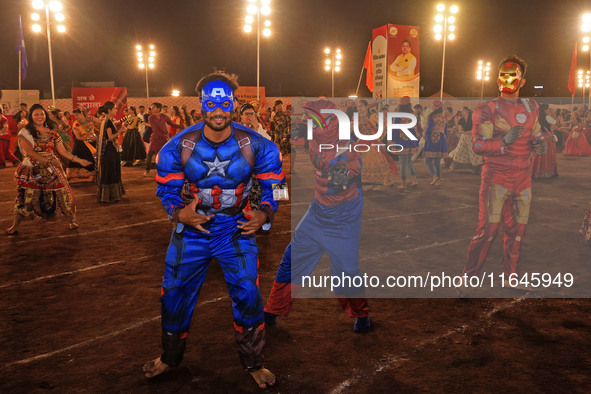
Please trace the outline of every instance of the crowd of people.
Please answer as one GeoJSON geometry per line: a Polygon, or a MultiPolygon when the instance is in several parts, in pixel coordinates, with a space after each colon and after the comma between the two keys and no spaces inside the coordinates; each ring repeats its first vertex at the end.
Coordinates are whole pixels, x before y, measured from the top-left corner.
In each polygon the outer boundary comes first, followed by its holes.
{"type": "MultiPolygon", "coordinates": [[[[89,104],[84,104],[70,113],[51,106],[45,109],[37,103],[29,110],[27,104],[21,103],[19,110],[11,117],[6,117],[0,111],[0,168],[6,167],[9,162],[16,170],[17,185],[21,186],[22,173],[26,167],[28,185],[39,191],[35,194],[28,193],[26,202],[23,191],[19,189],[15,210],[16,214],[15,224],[6,233],[10,235],[15,235],[22,219],[33,219],[33,213],[46,219],[53,219],[57,210],[46,212],[42,210],[43,204],[52,204],[54,200],[49,198],[50,193],[60,203],[57,208],[70,220],[72,228],[77,228],[75,221],[75,203],[70,183],[97,183],[97,202],[113,203],[121,200],[125,192],[121,176],[121,167],[145,165],[145,176],[149,176],[155,157],[163,146],[179,131],[202,121],[201,111],[187,110],[186,106],[168,106],[155,102],[147,110],[144,106],[124,108],[124,117],[117,118],[118,109],[113,102],[107,101],[92,115],[89,104]],[[52,143],[45,142],[49,135],[44,128],[42,132],[33,120],[33,110],[42,111],[46,117],[42,125],[51,131],[52,143]],[[52,158],[50,166],[29,149],[30,144],[34,151],[52,158]],[[57,176],[60,182],[49,182],[38,174],[57,176]],[[23,212],[25,206],[38,208],[23,212]],[[53,192],[57,189],[63,188],[63,192],[53,192]]],[[[282,102],[278,99],[268,111],[258,114],[259,103],[255,101],[236,108],[232,118],[276,143],[284,155],[290,154],[290,110],[285,110],[282,102]]],[[[253,179],[254,183],[252,205],[257,206],[257,196],[260,192],[257,180],[253,179]]]]}
{"type": "MultiPolygon", "coordinates": [[[[382,115],[391,111],[414,114],[418,122],[406,132],[395,128],[391,141],[404,149],[395,152],[372,149],[359,152],[322,154],[317,140],[306,141],[305,150],[309,153],[315,172],[315,197],[285,251],[265,308],[258,287],[258,253],[253,234],[260,229],[270,230],[278,205],[274,187],[286,181],[281,157],[290,156],[293,175],[296,150],[291,132],[292,110],[279,99],[264,113],[259,113],[259,102],[239,103],[233,95],[238,87],[235,76],[213,72],[198,83],[196,90],[201,99],[201,110],[188,112],[186,108],[152,103],[150,108],[125,108],[125,116],[117,120],[118,104],[108,100],[92,115],[88,105],[82,105],[71,114],[35,103],[29,110],[24,105],[11,121],[0,117],[0,166],[13,162],[17,188],[13,224],[5,234],[17,235],[23,221],[35,218],[52,219],[60,212],[69,220],[71,229],[78,228],[72,182],[96,182],[98,203],[116,203],[125,193],[120,167],[145,165],[144,175],[149,176],[156,155],[157,194],[173,225],[173,234],[165,260],[165,272],[162,284],[162,355],[144,365],[146,377],[156,376],[181,363],[193,310],[211,258],[215,258],[223,269],[233,305],[235,335],[242,364],[261,388],[274,384],[275,376],[263,366],[265,324],[274,324],[291,309],[294,272],[305,275],[312,271],[324,252],[330,254],[333,270],[341,270],[351,276],[359,275],[358,257],[364,190],[395,187],[406,192],[419,186],[415,163],[422,155],[433,187],[442,185],[442,169],[481,173],[479,224],[470,244],[464,274],[477,275],[503,222],[506,274],[518,273],[520,245],[529,217],[532,179],[558,177],[556,154],[591,156],[591,113],[587,107],[552,110],[548,104],[518,97],[528,65],[519,57],[509,57],[498,66],[500,96],[474,109],[464,106],[458,110],[435,99],[429,108],[417,103],[413,106],[409,97],[384,102],[359,100],[346,108],[349,113],[356,113],[360,134],[375,136],[382,115]],[[326,231],[338,224],[346,236],[326,231]]],[[[368,305],[363,288],[335,290],[344,309],[355,320],[354,331],[362,334],[371,328],[368,305]]],[[[334,114],[324,137],[335,143],[339,136],[334,114]]],[[[591,205],[579,232],[591,241],[591,205]]],[[[309,103],[318,110],[335,107],[328,99],[309,103]]],[[[367,144],[388,142],[378,137],[367,144]]],[[[407,123],[411,118],[400,118],[396,122],[407,123]]]]}

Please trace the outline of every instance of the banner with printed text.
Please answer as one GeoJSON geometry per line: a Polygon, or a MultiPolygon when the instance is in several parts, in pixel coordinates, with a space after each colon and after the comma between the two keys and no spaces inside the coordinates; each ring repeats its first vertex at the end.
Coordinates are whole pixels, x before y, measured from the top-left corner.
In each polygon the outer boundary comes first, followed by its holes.
{"type": "Polygon", "coordinates": [[[127,87],[94,87],[90,88],[72,88],[73,109],[79,108],[86,103],[90,109],[90,113],[94,115],[100,106],[101,106],[107,101],[115,102],[116,118],[120,118],[124,116],[124,111],[127,107],[127,87]]]}

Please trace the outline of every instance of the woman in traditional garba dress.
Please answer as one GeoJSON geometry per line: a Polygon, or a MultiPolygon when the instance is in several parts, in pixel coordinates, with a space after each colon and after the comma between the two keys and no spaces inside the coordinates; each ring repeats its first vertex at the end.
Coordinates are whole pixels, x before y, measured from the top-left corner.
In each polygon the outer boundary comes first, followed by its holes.
{"type": "Polygon", "coordinates": [[[470,168],[473,173],[477,173],[483,164],[483,157],[475,153],[472,144],[472,138],[471,134],[472,126],[472,111],[467,107],[462,107],[462,117],[457,121],[460,138],[456,147],[448,154],[453,160],[451,166],[452,170],[458,170],[464,168],[470,168]]]}
{"type": "Polygon", "coordinates": [[[535,179],[557,177],[558,173],[556,157],[556,145],[557,139],[554,134],[553,130],[553,126],[550,122],[556,125],[556,121],[551,117],[549,105],[546,102],[539,105],[539,123],[541,127],[541,138],[546,142],[547,150],[545,154],[541,155],[534,155],[532,163],[532,177],[535,179]]]}
{"type": "Polygon", "coordinates": [[[67,171],[68,179],[70,183],[79,182],[93,182],[95,178],[94,157],[96,149],[91,143],[91,141],[96,141],[96,136],[94,133],[94,124],[93,120],[86,117],[80,109],[75,109],[73,112],[76,119],[72,125],[72,129],[74,140],[73,154],[92,163],[89,167],[84,167],[78,163],[74,162],[70,162],[67,171]]]}
{"type": "Polygon", "coordinates": [[[121,154],[122,166],[130,166],[132,165],[137,166],[141,161],[146,159],[146,150],[139,131],[139,127],[143,123],[143,119],[138,115],[135,107],[132,106],[127,109],[127,115],[123,120],[123,124],[126,129],[122,144],[122,150],[121,154]]]}
{"type": "Polygon", "coordinates": [[[121,167],[119,154],[115,142],[124,129],[117,130],[112,120],[115,114],[114,103],[108,100],[99,110],[99,113],[104,113],[106,116],[102,119],[97,147],[97,180],[98,184],[97,199],[100,202],[116,202],[120,200],[125,192],[121,178],[121,167]]]}
{"type": "Polygon", "coordinates": [[[47,112],[40,104],[36,104],[31,107],[28,117],[28,123],[19,133],[18,141],[23,158],[15,173],[15,177],[17,185],[17,196],[15,204],[15,217],[13,225],[7,231],[7,235],[16,235],[23,220],[32,220],[36,215],[46,219],[54,219],[58,210],[69,220],[71,229],[77,229],[74,199],[66,175],[55,152],[67,159],[87,167],[93,163],[80,158],[68,151],[65,147],[57,131],[57,125],[49,119],[47,112]]]}
{"type": "Polygon", "coordinates": [[[575,116],[575,125],[572,130],[565,144],[564,155],[577,156],[591,156],[591,147],[582,132],[583,128],[581,119],[577,116],[575,116]]]}

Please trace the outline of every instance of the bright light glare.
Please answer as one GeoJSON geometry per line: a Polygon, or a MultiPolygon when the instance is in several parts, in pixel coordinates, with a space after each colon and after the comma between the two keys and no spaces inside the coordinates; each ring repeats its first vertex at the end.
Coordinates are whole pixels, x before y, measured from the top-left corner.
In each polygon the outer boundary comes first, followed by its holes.
{"type": "Polygon", "coordinates": [[[41,26],[38,24],[34,24],[32,27],[33,32],[37,32],[35,33],[41,32],[41,26]]]}
{"type": "Polygon", "coordinates": [[[137,46],[136,44],[136,50],[140,51],[142,48],[142,46],[138,44],[137,46]]]}
{"type": "Polygon", "coordinates": [[[455,23],[456,19],[454,16],[450,16],[448,19],[448,22],[451,24],[455,23]]]}
{"type": "Polygon", "coordinates": [[[340,59],[342,58],[342,54],[341,53],[337,53],[336,58],[337,59],[341,60],[340,59]]]}
{"type": "Polygon", "coordinates": [[[450,7],[450,12],[453,14],[457,13],[459,9],[456,5],[454,5],[450,7]]]}
{"type": "Polygon", "coordinates": [[[137,65],[140,67],[138,68],[142,69],[146,66],[142,63],[141,63],[137,65]]]}
{"type": "Polygon", "coordinates": [[[584,45],[582,48],[582,49],[584,52],[589,51],[589,45],[584,45]]]}
{"type": "Polygon", "coordinates": [[[449,31],[451,32],[455,31],[455,27],[454,25],[450,25],[448,28],[449,31]]]}
{"type": "Polygon", "coordinates": [[[150,51],[150,56],[156,56],[156,55],[155,51],[150,51]]]}
{"type": "Polygon", "coordinates": [[[455,39],[455,35],[453,34],[449,34],[448,37],[449,40],[453,40],[455,39]]]}
{"type": "Polygon", "coordinates": [[[138,57],[142,57],[143,55],[143,53],[139,51],[138,50],[137,55],[138,57]]]}
{"type": "Polygon", "coordinates": [[[31,15],[31,19],[34,21],[39,21],[40,19],[40,18],[39,14],[35,13],[34,13],[32,14],[31,15]]]}
{"type": "Polygon", "coordinates": [[[438,23],[439,23],[443,22],[444,18],[443,15],[439,14],[438,13],[435,17],[435,21],[438,23]]]}
{"type": "Polygon", "coordinates": [[[482,76],[481,75],[477,75],[477,79],[480,80],[482,79],[482,76]]]}
{"type": "Polygon", "coordinates": [[[338,67],[335,67],[335,71],[337,72],[340,71],[340,67],[336,66],[338,67]]]}
{"type": "Polygon", "coordinates": [[[154,68],[154,64],[149,64],[149,68],[153,69],[154,68]]]}
{"type": "Polygon", "coordinates": [[[268,5],[266,6],[270,5],[270,0],[261,0],[261,3],[264,5],[268,5]]]}
{"type": "Polygon", "coordinates": [[[66,31],[66,27],[63,25],[58,25],[57,27],[57,31],[61,33],[64,33],[66,31]]]}
{"type": "Polygon", "coordinates": [[[442,39],[442,35],[440,34],[436,34],[435,38],[436,40],[440,40],[442,39]]]}
{"type": "Polygon", "coordinates": [[[340,49],[336,49],[336,53],[338,54],[342,51],[340,49]]]}
{"type": "Polygon", "coordinates": [[[487,75],[485,78],[485,81],[488,81],[489,79],[489,78],[487,75]]]}
{"type": "Polygon", "coordinates": [[[271,10],[269,6],[263,6],[261,9],[261,13],[264,15],[269,15],[271,11],[271,10]]]}
{"type": "Polygon", "coordinates": [[[581,27],[581,30],[586,33],[590,32],[591,30],[591,25],[587,24],[583,24],[581,27]]]}
{"type": "Polygon", "coordinates": [[[258,10],[257,6],[252,4],[250,5],[248,5],[247,10],[248,13],[252,15],[256,14],[258,10]]]}
{"type": "Polygon", "coordinates": [[[180,91],[178,90],[172,90],[172,91],[171,95],[176,97],[180,96],[180,91]]]}
{"type": "Polygon", "coordinates": [[[265,37],[269,37],[271,34],[271,30],[269,28],[265,28],[264,30],[263,28],[263,34],[265,37]]]}
{"type": "Polygon", "coordinates": [[[437,9],[438,12],[443,12],[445,9],[445,5],[443,4],[438,4],[436,9],[437,9]]]}
{"type": "Polygon", "coordinates": [[[341,61],[338,60],[335,62],[336,66],[340,66],[341,65],[341,61]]]}
{"type": "Polygon", "coordinates": [[[254,20],[253,16],[249,15],[248,14],[245,18],[245,23],[248,24],[253,24],[254,20]]]}
{"type": "Polygon", "coordinates": [[[442,26],[438,24],[434,26],[434,32],[437,33],[441,33],[442,31],[442,26]]]}
{"type": "Polygon", "coordinates": [[[264,23],[264,24],[266,27],[270,27],[271,23],[269,20],[266,20],[264,23]]]}
{"type": "Polygon", "coordinates": [[[153,44],[150,44],[149,47],[150,50],[153,50],[155,48],[153,44]]]}
{"type": "Polygon", "coordinates": [[[325,70],[329,71],[331,69],[330,66],[326,65],[328,66],[325,66],[325,70]]]}
{"type": "Polygon", "coordinates": [[[330,59],[326,59],[325,63],[328,65],[330,65],[331,64],[331,60],[330,59]]]}
{"type": "Polygon", "coordinates": [[[154,62],[154,56],[153,58],[152,56],[148,58],[149,63],[150,62],[154,62]]]}
{"type": "Polygon", "coordinates": [[[34,9],[40,10],[44,8],[44,1],[42,0],[33,0],[32,5],[34,9]]]}
{"type": "Polygon", "coordinates": [[[483,63],[482,59],[481,61],[480,59],[478,62],[479,65],[482,65],[483,63]]]}
{"type": "Polygon", "coordinates": [[[326,53],[324,54],[330,54],[330,48],[325,48],[324,52],[326,53]]]}
{"type": "Polygon", "coordinates": [[[63,10],[63,6],[61,2],[57,1],[53,1],[49,3],[49,6],[51,10],[52,11],[58,13],[56,12],[60,12],[63,10]]]}
{"type": "Polygon", "coordinates": [[[56,21],[61,22],[62,22],[66,19],[65,18],[64,14],[58,13],[60,14],[56,14],[55,17],[56,21]]]}
{"type": "Polygon", "coordinates": [[[589,43],[590,41],[590,37],[586,36],[584,38],[583,36],[582,42],[585,43],[589,43]]]}
{"type": "Polygon", "coordinates": [[[246,33],[250,33],[252,30],[252,26],[248,24],[246,25],[244,25],[244,30],[246,33]]]}
{"type": "Polygon", "coordinates": [[[586,23],[591,23],[591,14],[587,13],[582,16],[582,19],[585,24],[586,23]]]}

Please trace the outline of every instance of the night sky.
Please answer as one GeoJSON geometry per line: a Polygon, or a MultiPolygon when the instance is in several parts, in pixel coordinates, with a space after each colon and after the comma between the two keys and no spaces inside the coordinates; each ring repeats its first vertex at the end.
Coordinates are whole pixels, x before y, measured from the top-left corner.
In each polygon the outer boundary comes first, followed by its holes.
{"type": "MultiPolygon", "coordinates": [[[[128,86],[130,96],[142,96],[145,91],[144,73],[137,68],[135,44],[154,43],[157,51],[156,69],[150,72],[150,96],[168,95],[173,87],[180,89],[182,95],[194,95],[193,88],[201,76],[219,68],[238,74],[240,85],[256,85],[256,35],[242,32],[247,0],[200,0],[184,1],[120,0],[84,1],[64,0],[67,34],[52,33],[56,98],[71,97],[70,88],[82,81],[115,81],[116,86],[128,86]]],[[[330,73],[323,69],[324,46],[340,47],[344,55],[344,68],[335,78],[335,95],[342,96],[354,95],[372,29],[388,23],[421,26],[421,96],[429,96],[439,91],[442,51],[442,43],[434,40],[433,29],[436,1],[271,0],[272,37],[261,37],[261,86],[267,86],[267,96],[309,96],[330,95],[330,73]]],[[[477,59],[490,59],[495,66],[501,58],[514,53],[528,61],[527,84],[522,90],[522,96],[534,95],[533,85],[544,85],[543,96],[570,97],[567,86],[573,47],[579,36],[582,13],[591,11],[591,3],[585,1],[527,0],[465,0],[455,2],[458,6],[456,40],[447,45],[445,91],[457,97],[479,95],[479,85],[474,78],[477,59]]],[[[22,15],[29,64],[28,77],[23,82],[23,89],[39,89],[46,98],[50,98],[50,86],[47,38],[31,31],[31,2],[27,0],[0,0],[2,31],[0,46],[0,89],[18,89],[18,56],[15,50],[18,28],[18,14],[22,15]]],[[[581,53],[579,44],[579,67],[589,67],[589,53],[581,53]]],[[[485,95],[497,95],[492,80],[485,88],[485,95]]],[[[370,96],[363,81],[359,96],[370,96]]]]}

